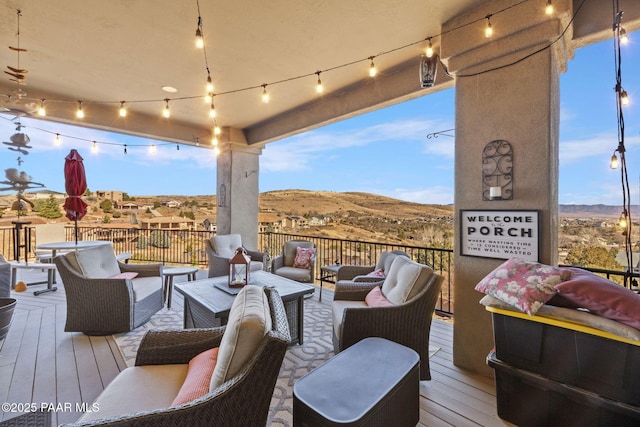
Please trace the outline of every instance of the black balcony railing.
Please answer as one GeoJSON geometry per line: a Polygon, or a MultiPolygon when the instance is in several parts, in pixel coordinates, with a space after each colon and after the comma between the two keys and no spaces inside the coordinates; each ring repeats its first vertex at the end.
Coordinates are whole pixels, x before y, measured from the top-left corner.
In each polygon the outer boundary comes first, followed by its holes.
{"type": "MultiPolygon", "coordinates": [[[[454,315],[453,286],[453,250],[396,244],[352,240],[281,233],[266,232],[258,234],[258,250],[268,252],[272,258],[280,253],[285,242],[291,240],[305,240],[313,242],[317,249],[315,278],[319,282],[321,266],[332,264],[374,265],[382,251],[403,250],[414,260],[429,265],[445,278],[436,310],[442,315],[454,315]]],[[[214,234],[206,231],[178,230],[143,230],[136,228],[109,228],[96,226],[77,228],[81,240],[105,240],[112,241],[116,253],[127,252],[131,253],[131,260],[138,262],[157,262],[166,265],[190,265],[206,268],[207,260],[205,241],[214,234]]],[[[22,229],[21,235],[17,236],[15,227],[0,227],[0,249],[5,258],[13,260],[16,253],[20,254],[20,259],[35,259],[35,248],[38,243],[35,228],[27,226],[22,229]]],[[[638,273],[626,273],[622,271],[584,268],[624,284],[625,275],[628,283],[637,284],[638,273]],[[635,283],[627,279],[635,279],[635,283]]],[[[66,229],[66,241],[73,241],[75,237],[74,227],[69,225],[66,229]]]]}

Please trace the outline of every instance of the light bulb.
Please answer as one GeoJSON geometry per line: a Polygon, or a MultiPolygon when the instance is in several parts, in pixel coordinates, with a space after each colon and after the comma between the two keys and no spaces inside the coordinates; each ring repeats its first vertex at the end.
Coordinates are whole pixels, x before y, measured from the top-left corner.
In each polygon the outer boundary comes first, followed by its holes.
{"type": "Polygon", "coordinates": [[[206,88],[206,92],[209,93],[213,92],[214,87],[212,81],[210,73],[207,78],[206,88]]]}
{"type": "Polygon", "coordinates": [[[619,226],[622,228],[626,229],[628,224],[627,221],[627,216],[625,211],[623,211],[619,219],[619,226]]]}
{"type": "Polygon", "coordinates": [[[369,76],[372,77],[376,77],[374,76],[378,73],[377,72],[372,56],[369,71],[369,76]]]}
{"type": "Polygon", "coordinates": [[[434,53],[432,44],[431,39],[430,37],[428,40],[428,46],[425,53],[427,58],[431,58],[432,57],[434,53]]]}
{"type": "Polygon", "coordinates": [[[156,152],[156,146],[157,145],[153,144],[149,147],[149,150],[150,154],[155,154],[156,152]]]}
{"type": "Polygon", "coordinates": [[[200,26],[198,26],[195,36],[195,46],[200,49],[204,48],[204,40],[202,34],[202,32],[200,26]]]}
{"type": "Polygon", "coordinates": [[[215,107],[213,103],[212,102],[210,108],[209,113],[209,117],[211,118],[215,118],[216,116],[216,112],[215,107]]]}
{"type": "Polygon", "coordinates": [[[214,134],[216,135],[220,135],[221,133],[221,129],[216,123],[214,126],[214,134]]]}
{"type": "Polygon", "coordinates": [[[615,152],[614,153],[611,158],[610,163],[610,168],[613,169],[617,169],[618,167],[618,160],[616,155],[615,152]]]}
{"type": "Polygon", "coordinates": [[[37,112],[39,116],[46,116],[46,110],[44,105],[45,103],[45,99],[42,99],[40,103],[40,105],[37,112]]]}
{"type": "Polygon", "coordinates": [[[126,156],[127,152],[127,146],[125,143],[124,148],[124,153],[126,156]]]}
{"type": "Polygon", "coordinates": [[[620,42],[623,45],[625,45],[629,43],[629,37],[625,29],[621,27],[619,32],[620,42]]]}
{"type": "Polygon", "coordinates": [[[98,149],[96,141],[93,141],[92,150],[93,153],[97,153],[98,149]]]}
{"type": "Polygon", "coordinates": [[[627,92],[624,90],[622,90],[620,94],[620,101],[622,105],[629,105],[630,103],[630,99],[627,92]]]}
{"type": "Polygon", "coordinates": [[[82,106],[82,101],[78,101],[78,108],[76,112],[76,117],[79,119],[81,119],[85,117],[85,115],[82,106]]]}
{"type": "Polygon", "coordinates": [[[121,101],[120,103],[119,114],[120,117],[126,117],[127,113],[127,111],[125,105],[125,101],[121,101]]]}
{"type": "Polygon", "coordinates": [[[54,140],[54,144],[57,146],[59,146],[61,145],[61,141],[60,134],[56,133],[56,136],[54,140]]]}
{"type": "Polygon", "coordinates": [[[218,156],[220,154],[220,150],[217,146],[215,147],[214,147],[213,151],[215,156],[218,156]]]}
{"type": "Polygon", "coordinates": [[[262,102],[264,103],[268,103],[270,99],[269,94],[266,89],[267,85],[263,83],[262,88],[263,86],[262,98],[262,102]]]}
{"type": "Polygon", "coordinates": [[[211,142],[213,146],[217,146],[219,142],[217,137],[215,134],[212,138],[211,142]]]}
{"type": "Polygon", "coordinates": [[[165,106],[163,110],[163,115],[165,118],[169,118],[170,116],[169,99],[165,99],[165,106]]]}
{"type": "Polygon", "coordinates": [[[486,38],[490,38],[493,34],[493,31],[492,26],[490,20],[490,16],[487,16],[487,25],[485,29],[485,36],[486,38]]]}
{"type": "Polygon", "coordinates": [[[318,72],[316,73],[318,77],[316,87],[316,92],[318,93],[322,93],[323,91],[323,85],[320,78],[320,72],[318,72]]]}
{"type": "Polygon", "coordinates": [[[212,103],[213,99],[213,95],[210,91],[204,98],[204,102],[208,104],[212,103]]]}
{"type": "Polygon", "coordinates": [[[547,0],[547,3],[545,9],[545,13],[548,15],[552,15],[554,12],[554,8],[552,4],[551,0],[547,0]]]}

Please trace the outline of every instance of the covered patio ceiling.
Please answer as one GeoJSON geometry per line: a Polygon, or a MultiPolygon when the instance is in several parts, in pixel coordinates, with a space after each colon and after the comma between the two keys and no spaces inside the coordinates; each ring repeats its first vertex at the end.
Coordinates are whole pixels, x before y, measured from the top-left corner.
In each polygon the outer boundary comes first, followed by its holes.
{"type": "MultiPolygon", "coordinates": [[[[304,2],[288,0],[261,2],[253,0],[218,1],[128,0],[47,0],[4,0],[0,6],[1,66],[27,69],[25,91],[27,96],[18,102],[13,94],[17,86],[6,73],[0,80],[0,106],[19,110],[44,98],[47,115],[45,119],[190,145],[211,140],[213,121],[209,116],[210,106],[204,100],[208,65],[214,85],[216,122],[239,142],[259,146],[283,137],[452,86],[454,81],[440,67],[434,88],[421,88],[418,75],[420,59],[430,36],[437,54],[441,40],[442,23],[489,2],[485,0],[365,0],[304,2]],[[199,15],[202,19],[205,49],[196,49],[194,41],[199,15]],[[17,10],[21,10],[19,47],[29,50],[19,55],[6,47],[17,46],[17,10]],[[368,74],[372,55],[379,74],[373,79],[368,74]],[[324,85],[323,95],[316,93],[317,70],[324,85]],[[78,101],[82,101],[85,119],[75,118],[78,101]],[[267,105],[261,101],[264,83],[271,97],[267,105]],[[129,111],[125,118],[117,115],[122,100],[129,111]],[[167,98],[172,117],[161,117],[167,98]],[[162,86],[175,86],[176,93],[163,92],[162,86]]],[[[573,24],[574,43],[587,43],[611,36],[611,6],[609,2],[589,1],[573,24]]],[[[620,1],[630,17],[640,17],[638,1],[620,1]]],[[[497,7],[517,6],[523,0],[502,1],[497,7]]]]}

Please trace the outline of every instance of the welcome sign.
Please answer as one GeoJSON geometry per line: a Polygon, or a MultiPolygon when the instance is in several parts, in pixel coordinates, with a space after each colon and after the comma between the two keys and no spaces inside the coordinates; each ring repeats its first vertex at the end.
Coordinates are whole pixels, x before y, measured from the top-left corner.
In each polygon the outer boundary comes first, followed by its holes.
{"type": "Polygon", "coordinates": [[[512,210],[460,210],[461,255],[506,259],[516,257],[531,261],[538,261],[539,229],[539,218],[538,211],[512,210]]]}

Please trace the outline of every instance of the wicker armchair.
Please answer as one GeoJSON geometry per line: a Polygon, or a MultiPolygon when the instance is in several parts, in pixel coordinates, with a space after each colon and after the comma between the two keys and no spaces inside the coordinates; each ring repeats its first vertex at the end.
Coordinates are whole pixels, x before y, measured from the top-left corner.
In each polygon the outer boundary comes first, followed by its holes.
{"type": "Polygon", "coordinates": [[[303,268],[295,267],[294,264],[297,252],[297,248],[315,249],[314,243],[302,240],[292,240],[284,243],[283,252],[272,259],[271,270],[274,274],[296,281],[304,283],[313,283],[315,278],[315,255],[310,258],[309,268],[303,268]]]}
{"type": "Polygon", "coordinates": [[[420,380],[430,380],[429,355],[429,340],[430,328],[435,307],[444,278],[436,273],[428,266],[416,263],[405,257],[396,257],[382,287],[382,291],[394,305],[381,307],[367,306],[365,298],[372,288],[368,283],[347,282],[337,283],[332,307],[333,315],[333,343],[336,354],[366,337],[382,337],[414,349],[420,355],[420,380]],[[404,286],[408,286],[409,290],[401,291],[406,300],[398,301],[398,290],[404,286]],[[411,277],[412,283],[406,282],[407,277],[411,277]]]}
{"type": "MultiPolygon", "coordinates": [[[[289,328],[282,300],[275,290],[265,288],[264,291],[268,297],[273,329],[264,336],[255,353],[235,375],[218,387],[201,397],[181,405],[110,418],[76,423],[72,426],[96,426],[100,425],[135,426],[188,426],[193,427],[214,425],[219,427],[266,426],[269,408],[278,376],[290,339],[289,328]]],[[[194,329],[175,331],[151,331],[147,333],[140,344],[135,363],[136,367],[152,365],[186,364],[193,357],[203,351],[220,345],[226,327],[206,329],[194,329]]]]}
{"type": "Polygon", "coordinates": [[[251,258],[250,271],[264,270],[267,264],[267,254],[262,252],[248,250],[243,246],[240,234],[230,234],[228,235],[218,235],[206,240],[205,246],[207,254],[209,270],[208,277],[212,277],[225,276],[229,274],[229,260],[234,256],[235,252],[238,247],[243,247],[245,251],[251,258]]]}
{"type": "Polygon", "coordinates": [[[370,283],[372,287],[377,285],[381,285],[384,281],[384,277],[377,277],[367,276],[368,274],[377,270],[381,270],[387,273],[393,260],[397,256],[402,256],[409,257],[406,252],[399,250],[390,251],[390,252],[384,251],[381,252],[375,265],[364,266],[350,265],[349,264],[340,266],[336,275],[336,282],[343,281],[347,281],[365,283],[370,283]]]}
{"type": "Polygon", "coordinates": [[[111,245],[107,245],[69,253],[55,257],[54,261],[64,284],[67,303],[66,332],[82,332],[87,335],[109,335],[114,333],[127,332],[147,322],[151,316],[163,307],[162,266],[158,264],[148,265],[125,264],[117,261],[111,245]],[[134,279],[120,278],[111,278],[112,274],[103,274],[101,278],[90,278],[95,276],[83,274],[78,258],[85,258],[85,263],[93,261],[98,264],[104,261],[119,272],[132,272],[138,274],[134,279]]]}

